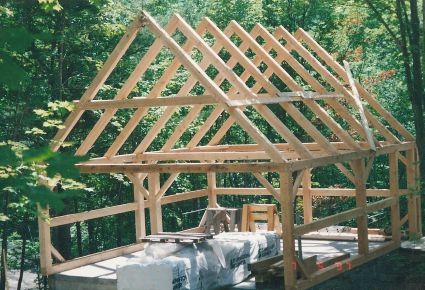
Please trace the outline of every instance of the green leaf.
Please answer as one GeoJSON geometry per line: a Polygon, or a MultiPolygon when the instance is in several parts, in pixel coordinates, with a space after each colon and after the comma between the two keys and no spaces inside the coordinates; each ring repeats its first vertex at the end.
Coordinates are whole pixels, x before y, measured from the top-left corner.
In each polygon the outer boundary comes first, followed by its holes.
{"type": "Polygon", "coordinates": [[[0,166],[16,166],[19,164],[19,160],[15,153],[12,149],[10,145],[3,145],[1,146],[0,147],[0,166]]]}
{"type": "Polygon", "coordinates": [[[22,52],[30,47],[34,39],[32,35],[23,27],[2,27],[0,30],[0,46],[4,47],[8,47],[12,51],[22,52]]]}
{"type": "Polygon", "coordinates": [[[79,163],[79,162],[87,160],[87,157],[81,156],[75,156],[71,154],[67,153],[58,154],[47,160],[49,164],[46,169],[47,174],[49,177],[53,177],[59,173],[63,178],[77,178],[81,175],[75,164],[79,163]]]}
{"type": "Polygon", "coordinates": [[[18,89],[27,82],[28,76],[26,72],[22,67],[18,65],[12,57],[4,52],[2,54],[0,50],[0,84],[4,84],[9,88],[13,90],[18,89]]]}
{"type": "Polygon", "coordinates": [[[52,206],[56,210],[60,211],[63,209],[64,205],[61,194],[52,191],[46,187],[42,186],[36,186],[34,187],[30,187],[27,192],[26,195],[32,202],[37,203],[44,207],[48,205],[52,206]]]}
{"type": "Polygon", "coordinates": [[[47,12],[60,11],[62,8],[62,6],[60,5],[58,0],[38,0],[38,1],[43,9],[47,12]]]}
{"type": "Polygon", "coordinates": [[[53,152],[49,147],[45,147],[41,148],[25,150],[23,153],[23,159],[25,163],[40,162],[46,161],[47,159],[51,158],[57,154],[58,153],[53,152]]]}

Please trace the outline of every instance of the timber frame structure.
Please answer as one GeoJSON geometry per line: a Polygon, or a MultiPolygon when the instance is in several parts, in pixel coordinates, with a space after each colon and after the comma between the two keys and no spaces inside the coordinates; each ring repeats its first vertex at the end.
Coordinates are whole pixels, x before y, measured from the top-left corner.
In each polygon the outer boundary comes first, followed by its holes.
{"type": "MultiPolygon", "coordinates": [[[[144,247],[140,240],[146,235],[145,222],[145,208],[149,209],[151,233],[162,232],[161,205],[196,198],[208,198],[208,207],[217,207],[217,196],[222,195],[272,195],[281,205],[282,237],[284,245],[284,289],[306,289],[342,272],[333,265],[317,271],[307,277],[297,279],[293,265],[294,261],[302,265],[296,256],[294,238],[319,229],[353,219],[357,219],[358,237],[358,255],[347,259],[351,269],[399,247],[402,225],[407,222],[410,237],[421,235],[420,200],[417,183],[418,177],[417,152],[414,137],[353,78],[347,63],[344,68],[309,35],[300,28],[293,35],[280,26],[272,33],[257,23],[249,33],[233,20],[222,32],[213,22],[205,17],[195,30],[178,15],[174,15],[163,29],[147,12],[142,11],[130,26],[93,81],[68,117],[51,144],[53,150],[58,150],[86,110],[103,110],[99,119],[77,150],[76,155],[86,155],[118,110],[131,109],[135,112],[102,157],[95,158],[77,165],[82,173],[123,173],[132,181],[134,189],[134,202],[96,210],[51,218],[49,222],[39,218],[41,272],[48,275],[139,250],[144,247]],[[50,232],[53,227],[130,211],[135,211],[136,244],[66,261],[51,243],[50,232]],[[156,39],[112,100],[94,100],[97,94],[142,27],[153,33],[156,39]],[[392,240],[373,250],[368,247],[368,214],[390,207],[391,217],[392,240]],[[129,98],[130,93],[146,72],[161,50],[168,50],[175,56],[160,78],[146,96],[129,98]],[[356,208],[313,221],[312,196],[353,196],[356,200],[356,208]],[[315,188],[311,186],[311,169],[334,164],[355,185],[353,189],[315,188]],[[159,117],[131,154],[118,154],[129,137],[151,108],[161,108],[159,117]],[[253,174],[264,188],[217,188],[216,174],[222,172],[240,172],[253,174]],[[205,189],[182,193],[170,194],[167,190],[181,172],[207,174],[205,189]],[[379,155],[389,155],[389,189],[367,189],[367,180],[374,162],[379,155]],[[250,144],[220,144],[226,132],[235,126],[246,132],[251,138],[250,144]],[[182,66],[190,74],[177,95],[164,96],[164,90],[182,66]],[[280,137],[279,142],[272,142],[253,121],[247,111],[254,112],[280,137]],[[177,142],[203,110],[207,111],[189,143],[185,145],[177,142]],[[173,132],[160,150],[148,150],[160,131],[167,126],[173,128],[173,132]],[[294,226],[294,201],[296,195],[303,196],[304,224],[294,226]],[[168,120],[183,106],[188,110],[179,123],[171,125],[168,120]],[[399,204],[401,195],[408,195],[408,213],[401,219],[399,204]],[[399,188],[399,165],[406,167],[407,188],[399,188]],[[263,174],[274,171],[279,174],[280,187],[271,183],[263,174]],[[287,125],[301,127],[306,138],[297,137],[287,125]],[[224,121],[214,133],[207,134],[220,116],[224,121]],[[172,37],[177,31],[186,38],[182,46],[172,37]],[[192,93],[195,85],[201,86],[206,94],[192,93]],[[205,71],[212,66],[216,72],[214,78],[205,71]],[[222,50],[231,55],[227,60],[219,55],[222,50]],[[367,202],[370,196],[381,197],[379,201],[367,202]],[[167,177],[161,185],[160,173],[167,177]],[[236,65],[244,68],[236,73],[236,65]],[[53,264],[52,256],[59,262],[53,264]]],[[[49,208],[39,209],[47,216],[49,208]]]]}

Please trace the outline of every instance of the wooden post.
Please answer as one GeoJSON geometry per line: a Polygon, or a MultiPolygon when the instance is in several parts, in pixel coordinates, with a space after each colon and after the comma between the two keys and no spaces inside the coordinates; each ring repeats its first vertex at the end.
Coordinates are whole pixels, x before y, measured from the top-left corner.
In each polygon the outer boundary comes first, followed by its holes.
{"type": "Polygon", "coordinates": [[[51,240],[50,225],[46,220],[49,216],[49,208],[43,208],[38,204],[38,218],[39,236],[40,258],[40,263],[41,273],[46,276],[50,274],[52,269],[51,245],[51,240]]]}
{"type": "Polygon", "coordinates": [[[216,184],[216,173],[214,172],[209,172],[207,173],[208,191],[207,189],[208,195],[208,208],[216,208],[217,206],[216,184]]]}
{"type": "MultiPolygon", "coordinates": [[[[366,198],[366,184],[364,179],[365,171],[365,165],[362,159],[357,159],[352,162],[352,167],[355,175],[356,197],[356,207],[365,209],[367,201],[366,198]]],[[[363,214],[357,218],[358,250],[359,255],[363,255],[368,253],[369,249],[368,244],[368,227],[367,214],[365,210],[363,214]]]]}
{"type": "MultiPolygon", "coordinates": [[[[138,205],[136,210],[135,211],[135,216],[136,238],[136,243],[140,242],[141,239],[146,236],[145,214],[145,201],[144,196],[142,192],[139,187],[133,184],[134,196],[134,200],[138,205]]],[[[140,174],[135,174],[136,181],[140,181],[140,174]]]]}
{"type": "Polygon", "coordinates": [[[416,174],[415,155],[414,149],[406,150],[407,163],[406,167],[407,177],[408,199],[408,212],[409,234],[409,238],[414,239],[418,237],[418,215],[417,206],[418,182],[416,174]]]}
{"type": "Polygon", "coordinates": [[[285,171],[280,172],[280,193],[281,197],[282,217],[282,223],[283,255],[284,271],[285,289],[290,290],[295,289],[296,285],[296,270],[294,266],[296,263],[295,255],[294,232],[294,211],[292,198],[293,186],[292,176],[291,172],[285,171]]]}
{"type": "Polygon", "coordinates": [[[395,204],[391,206],[391,219],[392,239],[398,244],[400,244],[401,235],[400,228],[400,220],[399,197],[399,185],[398,162],[397,151],[389,154],[390,186],[390,192],[392,196],[396,198],[395,204]]]}
{"type": "Polygon", "coordinates": [[[304,173],[302,182],[303,202],[304,223],[304,224],[311,223],[313,220],[312,205],[311,184],[311,169],[307,169],[304,173]]]}
{"type": "Polygon", "coordinates": [[[149,173],[148,176],[149,199],[149,208],[151,228],[151,234],[156,234],[163,231],[162,216],[161,199],[156,196],[157,193],[160,189],[160,177],[159,173],[149,173]]]}

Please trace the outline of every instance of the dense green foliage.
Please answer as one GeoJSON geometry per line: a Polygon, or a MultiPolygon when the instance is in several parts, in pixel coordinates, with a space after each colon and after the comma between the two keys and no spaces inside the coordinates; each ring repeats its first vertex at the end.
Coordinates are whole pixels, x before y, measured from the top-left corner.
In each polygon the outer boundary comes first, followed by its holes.
{"type": "MultiPolygon", "coordinates": [[[[172,13],[178,12],[194,27],[203,16],[208,16],[222,29],[233,19],[249,30],[258,21],[269,29],[282,25],[292,32],[301,27],[307,31],[339,61],[346,59],[352,64],[354,74],[402,124],[412,132],[419,129],[412,105],[412,93],[406,84],[405,62],[399,45],[389,31],[400,37],[400,26],[395,4],[386,1],[296,0],[207,0],[203,1],[165,0],[84,0],[66,1],[44,0],[27,0],[23,1],[0,1],[0,230],[5,250],[7,240],[16,245],[32,236],[29,249],[36,248],[35,202],[49,203],[54,206],[53,214],[88,210],[132,201],[133,196],[130,182],[121,174],[79,176],[72,165],[79,160],[70,154],[87,134],[100,115],[101,111],[85,113],[83,121],[78,124],[61,154],[54,153],[45,148],[73,106],[68,103],[80,97],[120,38],[131,20],[142,7],[164,25],[172,13]],[[39,184],[40,176],[45,176],[46,182],[53,186],[58,180],[57,174],[61,174],[65,193],[56,193],[39,184]]],[[[134,217],[130,213],[71,226],[71,248],[67,256],[73,257],[131,243],[134,239],[134,233],[125,229],[134,229],[134,217]]],[[[155,38],[144,29],[99,93],[99,99],[113,98],[155,38]]],[[[176,205],[163,206],[164,230],[169,231],[196,226],[201,214],[191,210],[206,208],[206,201],[193,200],[176,205]]],[[[90,157],[101,156],[129,119],[130,113],[121,109],[96,143],[95,149],[89,152],[90,157]]],[[[154,64],[133,91],[132,95],[144,95],[150,90],[173,57],[165,51],[156,58],[154,64]]],[[[316,187],[351,186],[350,182],[338,173],[336,167],[327,167],[315,172],[313,182],[316,187]]],[[[332,198],[322,198],[315,201],[315,215],[329,215],[353,206],[354,200],[349,197],[341,203],[332,198]]],[[[200,189],[205,186],[205,175],[182,174],[166,194],[200,189]]],[[[388,160],[382,156],[376,163],[368,183],[369,188],[383,188],[388,186],[388,160]]],[[[143,123],[138,126],[121,153],[129,153],[158,118],[158,112],[152,109],[143,123]]],[[[258,181],[246,174],[220,174],[218,186],[256,186],[258,181]]],[[[220,205],[237,207],[246,202],[270,202],[269,197],[226,197],[219,200],[220,205]]],[[[224,138],[223,143],[232,144],[250,142],[249,136],[234,126],[224,138]]],[[[188,76],[187,70],[179,70],[178,76],[167,86],[166,93],[177,93],[188,76]]],[[[180,142],[188,142],[213,108],[207,106],[202,112],[203,117],[192,124],[188,133],[184,134],[180,142]]],[[[161,148],[174,127],[169,125],[149,147],[155,149],[161,148]]],[[[176,126],[186,113],[184,109],[173,115],[169,123],[176,126]]],[[[377,216],[374,225],[384,227],[388,224],[388,215],[377,216]]],[[[9,248],[9,265],[18,267],[18,261],[12,258],[14,247],[9,248]]],[[[295,133],[302,141],[310,141],[303,136],[302,128],[292,126],[295,133]]],[[[274,143],[282,140],[271,129],[268,136],[274,143]]],[[[249,117],[267,132],[267,127],[254,115],[249,117]]],[[[37,261],[29,257],[25,267],[36,267],[37,261]]],[[[278,181],[277,176],[269,174],[268,179],[275,185],[278,181]]],[[[59,233],[53,232],[54,244],[61,239],[59,233]]],[[[409,7],[414,1],[400,1],[409,7]]],[[[216,125],[208,134],[216,132],[220,125],[216,125]]],[[[202,93],[202,87],[193,90],[202,93]]],[[[420,41],[423,49],[423,32],[420,41]]]]}

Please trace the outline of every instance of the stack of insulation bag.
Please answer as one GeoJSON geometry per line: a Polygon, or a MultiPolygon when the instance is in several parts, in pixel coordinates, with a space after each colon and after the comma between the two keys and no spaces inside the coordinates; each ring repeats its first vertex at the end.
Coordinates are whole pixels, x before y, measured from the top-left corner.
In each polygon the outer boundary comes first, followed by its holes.
{"type": "Polygon", "coordinates": [[[140,258],[129,260],[124,264],[117,267],[117,285],[119,290],[204,290],[221,288],[240,283],[249,276],[248,264],[269,257],[279,254],[280,248],[280,236],[273,232],[229,232],[216,235],[213,239],[200,243],[187,245],[168,243],[150,243],[145,248],[144,255],[140,258]]]}

